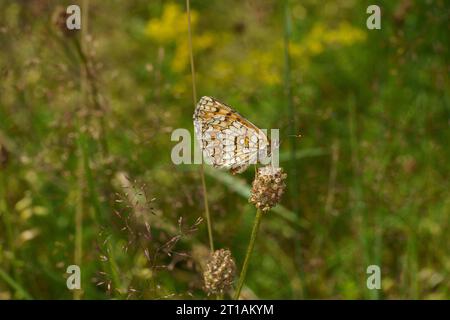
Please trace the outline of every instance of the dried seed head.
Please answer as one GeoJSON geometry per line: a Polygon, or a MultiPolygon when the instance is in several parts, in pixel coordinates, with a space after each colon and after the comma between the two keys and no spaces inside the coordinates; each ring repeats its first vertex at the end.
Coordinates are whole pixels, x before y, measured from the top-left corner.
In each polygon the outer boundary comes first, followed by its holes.
{"type": "Polygon", "coordinates": [[[264,212],[269,210],[273,207],[280,202],[281,198],[286,186],[284,182],[287,176],[287,174],[283,172],[282,168],[275,168],[270,166],[266,166],[258,169],[257,175],[252,185],[251,195],[249,201],[254,204],[256,208],[260,209],[264,212]]]}
{"type": "Polygon", "coordinates": [[[236,269],[235,264],[230,251],[226,249],[215,250],[211,255],[207,263],[203,274],[205,287],[205,291],[209,294],[215,294],[222,293],[231,287],[233,283],[236,269]]]}

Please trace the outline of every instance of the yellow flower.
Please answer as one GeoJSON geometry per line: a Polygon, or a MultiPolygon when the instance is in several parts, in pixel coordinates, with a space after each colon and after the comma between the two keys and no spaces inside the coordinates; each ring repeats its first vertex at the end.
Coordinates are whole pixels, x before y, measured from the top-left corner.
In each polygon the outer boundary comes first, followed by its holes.
{"type": "Polygon", "coordinates": [[[281,83],[280,70],[281,65],[278,58],[282,52],[279,50],[274,50],[266,51],[256,50],[249,53],[247,58],[240,64],[239,68],[246,77],[250,79],[256,79],[264,84],[271,85],[275,85],[281,83]]]}
{"type": "Polygon", "coordinates": [[[324,41],[327,43],[335,43],[343,45],[350,45],[354,43],[364,41],[366,38],[366,33],[360,29],[352,27],[349,23],[345,22],[340,24],[336,30],[332,30],[328,33],[324,35],[324,41]]]}
{"type": "Polygon", "coordinates": [[[174,57],[172,61],[171,66],[172,70],[176,72],[180,72],[184,70],[187,65],[189,61],[189,45],[187,40],[183,41],[184,40],[180,40],[178,43],[176,48],[174,57]]]}
{"type": "Polygon", "coordinates": [[[204,50],[209,48],[213,46],[215,41],[214,38],[214,36],[210,33],[203,33],[193,38],[193,44],[196,50],[204,50]]]}
{"type": "MultiPolygon", "coordinates": [[[[147,25],[146,30],[146,34],[153,40],[162,45],[166,45],[171,43],[175,43],[175,51],[173,59],[171,63],[171,69],[175,72],[184,72],[189,63],[188,21],[186,13],[184,13],[178,4],[170,3],[164,6],[163,12],[161,17],[150,20],[147,25]]],[[[199,34],[193,32],[193,36],[192,40],[193,44],[193,48],[195,52],[200,52],[213,46],[215,42],[214,36],[210,33],[206,32],[199,34]]],[[[193,31],[198,22],[198,13],[192,9],[191,14],[191,24],[193,31]]]]}
{"type": "MultiPolygon", "coordinates": [[[[188,30],[188,26],[186,13],[181,10],[180,6],[174,3],[170,3],[166,5],[165,4],[161,18],[151,19],[146,26],[146,34],[152,39],[162,44],[166,44],[179,39],[180,35],[186,35],[188,30]]],[[[196,11],[191,11],[191,24],[195,25],[199,16],[196,11]]]]}
{"type": "MultiPolygon", "coordinates": [[[[185,38],[181,38],[177,41],[177,45],[174,57],[172,61],[171,66],[172,70],[176,72],[181,72],[185,69],[189,62],[189,43],[187,37],[183,37],[185,38]]],[[[194,50],[197,52],[210,48],[214,45],[214,37],[210,33],[206,33],[201,35],[194,37],[192,41],[194,50]]]]}
{"type": "Polygon", "coordinates": [[[292,57],[305,60],[309,57],[322,53],[328,46],[337,45],[347,46],[359,42],[366,41],[367,34],[362,30],[352,26],[346,22],[341,23],[335,28],[329,27],[319,22],[314,25],[310,33],[299,43],[292,43],[290,49],[292,57]]]}
{"type": "Polygon", "coordinates": [[[212,66],[212,70],[211,74],[218,80],[227,83],[232,79],[233,71],[233,67],[230,63],[225,60],[220,60],[212,66]]]}

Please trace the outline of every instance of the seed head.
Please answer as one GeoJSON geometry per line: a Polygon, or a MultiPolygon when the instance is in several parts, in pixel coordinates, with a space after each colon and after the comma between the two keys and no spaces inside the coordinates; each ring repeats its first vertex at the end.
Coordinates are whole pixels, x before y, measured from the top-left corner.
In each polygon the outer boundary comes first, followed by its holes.
{"type": "Polygon", "coordinates": [[[254,204],[256,208],[260,209],[264,212],[269,210],[273,207],[280,202],[281,198],[286,186],[284,182],[287,176],[287,174],[283,172],[282,168],[275,168],[271,166],[267,166],[258,169],[257,175],[252,185],[251,195],[249,201],[254,204]]]}
{"type": "Polygon", "coordinates": [[[205,291],[209,294],[215,294],[222,293],[231,287],[233,283],[236,269],[235,264],[230,251],[226,249],[215,250],[211,255],[206,265],[203,275],[204,279],[205,291]]]}

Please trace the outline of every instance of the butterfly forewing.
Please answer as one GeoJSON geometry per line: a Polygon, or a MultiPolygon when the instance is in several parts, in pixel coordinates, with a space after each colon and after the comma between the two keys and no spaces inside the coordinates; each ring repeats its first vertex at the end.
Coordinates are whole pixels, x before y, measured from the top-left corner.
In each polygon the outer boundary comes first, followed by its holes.
{"type": "Polygon", "coordinates": [[[196,135],[205,157],[214,167],[221,168],[230,169],[232,173],[239,173],[245,171],[250,164],[254,164],[258,161],[258,157],[262,150],[267,150],[269,144],[266,135],[258,128],[230,107],[210,97],[203,96],[197,105],[194,115],[194,126],[196,135]]]}

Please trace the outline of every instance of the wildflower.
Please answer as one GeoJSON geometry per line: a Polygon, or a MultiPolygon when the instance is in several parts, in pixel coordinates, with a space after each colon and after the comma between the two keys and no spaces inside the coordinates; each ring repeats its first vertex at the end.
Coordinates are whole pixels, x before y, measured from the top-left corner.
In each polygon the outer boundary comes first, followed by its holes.
{"type": "Polygon", "coordinates": [[[258,169],[257,174],[253,183],[249,202],[253,203],[257,209],[253,227],[246,255],[240,275],[236,290],[234,294],[234,299],[238,301],[245,280],[251,256],[255,245],[258,232],[261,222],[263,214],[279,203],[282,195],[286,186],[284,182],[287,176],[281,168],[275,168],[271,166],[267,166],[258,169]]]}
{"type": "MultiPolygon", "coordinates": [[[[166,45],[175,44],[175,52],[171,64],[171,69],[178,73],[183,72],[189,63],[188,21],[186,13],[182,9],[182,7],[175,3],[168,3],[164,8],[163,12],[160,18],[151,19],[147,24],[145,31],[146,35],[160,45],[166,45]]],[[[193,49],[197,52],[201,52],[214,46],[215,42],[213,34],[209,32],[203,32],[199,33],[195,32],[192,39],[193,49]]],[[[199,13],[193,9],[191,12],[191,27],[195,30],[199,20],[199,13]]]]}
{"type": "MultiPolygon", "coordinates": [[[[282,54],[282,47],[279,45],[273,45],[270,50],[264,50],[258,49],[252,50],[246,55],[245,59],[239,60],[237,63],[238,67],[237,67],[244,76],[249,79],[254,79],[263,84],[271,86],[279,84],[282,80],[280,76],[281,65],[278,58],[279,54],[282,54]]],[[[233,68],[231,65],[229,73],[233,68]]]]}
{"type": "MultiPolygon", "coordinates": [[[[180,38],[180,34],[186,35],[188,31],[187,15],[178,4],[172,3],[168,3],[164,8],[162,15],[160,18],[151,19],[148,23],[145,31],[148,36],[157,42],[163,44],[167,44],[177,40],[180,38]]],[[[196,25],[198,20],[198,13],[192,9],[191,14],[191,21],[192,25],[196,25]]]]}
{"type": "Polygon", "coordinates": [[[336,27],[329,27],[319,22],[313,26],[311,30],[304,38],[301,42],[292,42],[290,45],[290,53],[293,58],[305,60],[306,59],[320,54],[325,50],[331,47],[337,47],[350,46],[357,43],[364,42],[368,35],[361,29],[353,26],[346,22],[339,23],[336,27]]]}
{"type": "Polygon", "coordinates": [[[256,208],[260,209],[264,212],[269,210],[273,207],[280,202],[281,198],[286,186],[284,182],[287,176],[287,174],[283,172],[282,168],[275,168],[270,166],[266,166],[258,169],[258,173],[252,185],[251,195],[249,201],[254,204],[256,208]]]}
{"type": "Polygon", "coordinates": [[[233,283],[236,269],[235,264],[230,251],[226,249],[221,249],[213,252],[210,257],[206,265],[203,275],[204,279],[205,291],[209,294],[215,294],[222,293],[231,287],[233,283]]]}

